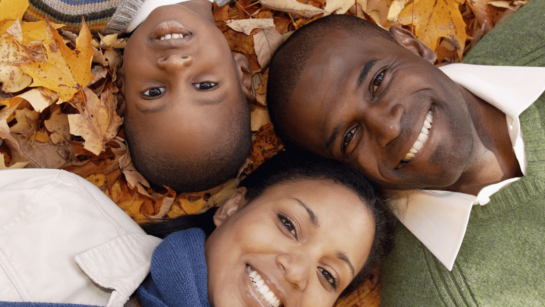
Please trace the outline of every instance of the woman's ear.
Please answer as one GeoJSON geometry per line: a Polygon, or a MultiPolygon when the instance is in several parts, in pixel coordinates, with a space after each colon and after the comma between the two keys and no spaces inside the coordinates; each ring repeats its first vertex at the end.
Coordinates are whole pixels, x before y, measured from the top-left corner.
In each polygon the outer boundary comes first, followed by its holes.
{"type": "Polygon", "coordinates": [[[253,88],[252,71],[249,63],[246,57],[239,53],[234,53],[233,57],[236,65],[238,75],[240,82],[241,88],[244,94],[249,102],[254,102],[256,99],[255,89],[253,88]]]}
{"type": "Polygon", "coordinates": [[[116,86],[118,87],[117,100],[117,114],[123,118],[126,108],[125,89],[124,85],[125,79],[125,75],[123,67],[121,67],[117,72],[116,86]]]}
{"type": "Polygon", "coordinates": [[[224,204],[219,207],[213,217],[214,224],[218,227],[236,212],[245,205],[246,201],[245,197],[247,190],[245,187],[239,187],[236,191],[224,204]]]}
{"type": "Polygon", "coordinates": [[[396,26],[392,26],[389,31],[397,42],[404,47],[413,53],[421,57],[432,64],[436,62],[437,58],[436,54],[429,48],[421,42],[409,31],[405,29],[396,26]]]}

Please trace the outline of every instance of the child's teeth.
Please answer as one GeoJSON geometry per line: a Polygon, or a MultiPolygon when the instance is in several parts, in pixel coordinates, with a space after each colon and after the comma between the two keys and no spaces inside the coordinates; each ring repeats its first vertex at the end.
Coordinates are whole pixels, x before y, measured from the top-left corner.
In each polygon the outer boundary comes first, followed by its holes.
{"type": "Polygon", "coordinates": [[[179,38],[179,34],[175,34],[177,33],[173,34],[172,33],[172,38],[176,39],[179,38]]]}
{"type": "Polygon", "coordinates": [[[170,39],[172,37],[171,34],[167,34],[166,36],[165,34],[165,39],[170,39]]]}

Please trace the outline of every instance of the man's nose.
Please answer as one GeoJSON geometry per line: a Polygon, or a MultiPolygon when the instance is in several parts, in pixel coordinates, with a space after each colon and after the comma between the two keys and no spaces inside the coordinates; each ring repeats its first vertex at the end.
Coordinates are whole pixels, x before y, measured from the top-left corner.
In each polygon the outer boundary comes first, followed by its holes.
{"type": "Polygon", "coordinates": [[[309,259],[306,259],[301,253],[293,251],[292,251],[278,255],[276,260],[278,264],[283,270],[285,279],[297,290],[302,291],[306,289],[306,288],[311,271],[311,267],[309,259]]]}
{"type": "Polygon", "coordinates": [[[159,58],[157,61],[157,66],[161,69],[171,72],[174,72],[188,68],[192,64],[193,60],[192,56],[186,55],[182,56],[178,55],[171,55],[165,58],[159,58]]]}
{"type": "Polygon", "coordinates": [[[401,104],[397,104],[389,106],[378,104],[372,106],[365,111],[363,120],[365,128],[370,132],[375,135],[377,143],[381,147],[385,147],[391,141],[398,137],[401,132],[401,119],[405,110],[401,104]]]}

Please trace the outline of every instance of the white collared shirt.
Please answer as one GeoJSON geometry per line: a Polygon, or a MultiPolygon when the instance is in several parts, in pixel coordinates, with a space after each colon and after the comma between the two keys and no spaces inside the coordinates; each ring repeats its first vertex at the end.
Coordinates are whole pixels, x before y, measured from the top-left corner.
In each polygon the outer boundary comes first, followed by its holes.
{"type": "MultiPolygon", "coordinates": [[[[482,189],[477,196],[462,193],[445,191],[421,190],[400,191],[390,198],[396,216],[434,255],[448,270],[452,269],[463,240],[473,205],[486,205],[490,200],[490,196],[520,178],[513,178],[488,186],[482,189]]],[[[452,64],[439,68],[450,78],[480,98],[494,106],[506,114],[506,121],[511,141],[522,172],[526,175],[527,164],[519,118],[520,114],[536,101],[545,89],[545,67],[537,67],[490,66],[462,64],[452,64]]]]}
{"type": "Polygon", "coordinates": [[[161,240],[148,235],[126,214],[101,191],[85,179],[62,170],[39,169],[0,170],[0,301],[65,303],[107,306],[122,306],[149,273],[152,253],[161,240]]]}

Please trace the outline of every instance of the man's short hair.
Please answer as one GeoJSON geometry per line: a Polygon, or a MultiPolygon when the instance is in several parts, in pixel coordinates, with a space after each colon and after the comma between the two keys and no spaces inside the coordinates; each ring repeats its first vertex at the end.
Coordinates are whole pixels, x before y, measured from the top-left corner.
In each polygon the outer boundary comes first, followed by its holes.
{"type": "Polygon", "coordinates": [[[249,154],[251,146],[250,110],[245,94],[240,90],[239,107],[233,118],[229,121],[230,125],[223,129],[223,136],[220,143],[211,144],[208,150],[198,156],[186,157],[173,156],[161,153],[140,141],[137,128],[126,122],[124,126],[125,134],[129,147],[131,158],[137,170],[155,187],[168,186],[178,193],[203,191],[217,186],[236,176],[240,168],[249,154]]]}
{"type": "MultiPolygon", "coordinates": [[[[318,44],[322,43],[327,37],[325,34],[335,30],[342,30],[354,35],[354,39],[365,39],[377,36],[390,41],[397,43],[391,34],[387,31],[372,23],[358,17],[347,15],[330,15],[312,22],[294,32],[276,51],[271,60],[269,71],[266,99],[271,120],[275,128],[275,132],[284,142],[288,146],[296,145],[285,129],[285,111],[297,85],[308,60],[315,51],[319,52],[316,48],[318,44]]],[[[336,48],[343,48],[343,46],[333,46],[336,48]]]]}

